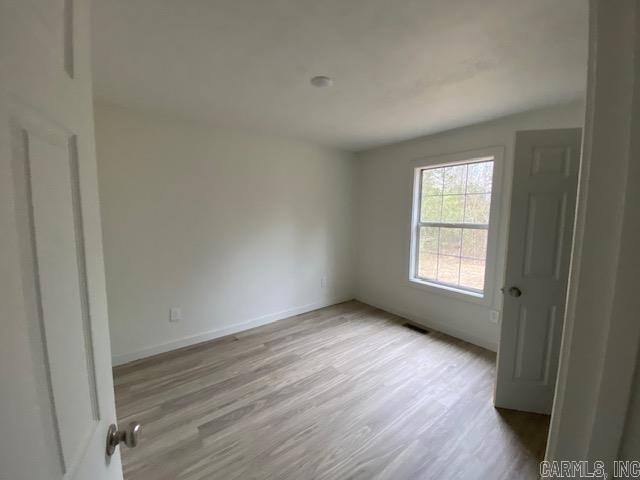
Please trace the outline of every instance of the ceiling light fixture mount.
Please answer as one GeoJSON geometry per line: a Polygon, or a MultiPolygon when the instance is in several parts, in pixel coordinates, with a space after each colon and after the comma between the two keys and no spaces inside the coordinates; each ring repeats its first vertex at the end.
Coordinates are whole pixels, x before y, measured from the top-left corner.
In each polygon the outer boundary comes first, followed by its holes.
{"type": "Polygon", "coordinates": [[[333,85],[333,79],[327,76],[321,75],[317,76],[315,76],[310,79],[310,83],[314,86],[320,88],[328,87],[333,85]]]}

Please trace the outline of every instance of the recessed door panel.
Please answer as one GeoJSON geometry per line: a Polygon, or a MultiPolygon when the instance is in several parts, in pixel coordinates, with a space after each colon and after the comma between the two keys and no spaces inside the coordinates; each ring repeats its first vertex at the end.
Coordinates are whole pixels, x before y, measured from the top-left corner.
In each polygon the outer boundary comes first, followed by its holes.
{"type": "Polygon", "coordinates": [[[556,306],[548,308],[542,306],[521,306],[519,313],[517,333],[516,359],[513,378],[519,382],[535,382],[546,384],[549,377],[549,355],[552,346],[556,317],[556,306]]]}
{"type": "Polygon", "coordinates": [[[48,55],[40,60],[52,63],[46,66],[53,71],[57,70],[64,71],[69,78],[74,79],[74,0],[22,0],[12,5],[15,9],[8,14],[15,17],[15,23],[24,25],[31,30],[31,38],[35,48],[43,48],[48,51],[48,55]]]}
{"type": "Polygon", "coordinates": [[[562,260],[563,246],[563,235],[565,230],[566,212],[566,193],[540,193],[536,192],[529,195],[528,199],[525,244],[524,268],[523,275],[527,277],[552,277],[557,280],[560,272],[560,264],[562,260]]]}
{"type": "Polygon", "coordinates": [[[29,209],[36,301],[38,306],[40,338],[33,339],[34,346],[41,342],[52,404],[57,446],[62,474],[72,470],[82,454],[84,445],[92,435],[99,418],[95,387],[95,373],[92,360],[92,344],[88,308],[77,174],[75,137],[59,133],[54,140],[50,134],[39,136],[35,131],[18,130],[24,144],[23,157],[17,161],[24,164],[26,201],[29,209]]]}
{"type": "Polygon", "coordinates": [[[572,157],[571,147],[561,146],[535,146],[533,152],[531,166],[531,176],[554,175],[559,174],[566,177],[570,174],[572,157]]]}

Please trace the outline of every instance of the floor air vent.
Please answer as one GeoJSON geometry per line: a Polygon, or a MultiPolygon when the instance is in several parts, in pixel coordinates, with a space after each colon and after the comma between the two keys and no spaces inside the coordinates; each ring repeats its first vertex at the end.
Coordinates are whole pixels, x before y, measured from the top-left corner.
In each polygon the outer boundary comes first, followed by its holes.
{"type": "Polygon", "coordinates": [[[408,323],[404,323],[403,325],[404,327],[419,333],[424,334],[428,334],[431,332],[425,328],[421,326],[414,324],[408,323]]]}

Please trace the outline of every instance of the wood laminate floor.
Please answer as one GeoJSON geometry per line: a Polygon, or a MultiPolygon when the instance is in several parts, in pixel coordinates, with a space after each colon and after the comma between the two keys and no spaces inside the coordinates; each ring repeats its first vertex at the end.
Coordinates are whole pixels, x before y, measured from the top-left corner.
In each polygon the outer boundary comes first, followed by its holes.
{"type": "Polygon", "coordinates": [[[436,332],[425,334],[403,326],[403,319],[355,301],[322,309],[220,339],[115,368],[117,410],[120,426],[137,419],[145,428],[138,448],[122,450],[126,480],[201,479],[395,479],[537,479],[537,462],[543,454],[548,425],[547,416],[495,410],[492,404],[495,357],[494,353],[436,332]]]}

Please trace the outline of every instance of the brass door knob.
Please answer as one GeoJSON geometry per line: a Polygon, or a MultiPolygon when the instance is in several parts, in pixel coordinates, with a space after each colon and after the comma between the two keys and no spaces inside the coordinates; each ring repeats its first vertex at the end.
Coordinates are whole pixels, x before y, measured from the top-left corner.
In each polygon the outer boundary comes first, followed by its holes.
{"type": "Polygon", "coordinates": [[[134,448],[138,443],[139,437],[142,427],[140,423],[134,421],[130,423],[125,430],[118,430],[116,424],[111,424],[108,430],[107,437],[107,443],[106,450],[107,456],[112,456],[116,448],[120,443],[124,443],[128,448],[134,448]]]}

